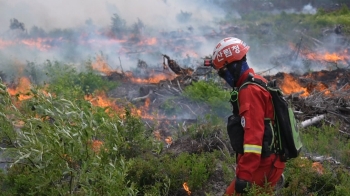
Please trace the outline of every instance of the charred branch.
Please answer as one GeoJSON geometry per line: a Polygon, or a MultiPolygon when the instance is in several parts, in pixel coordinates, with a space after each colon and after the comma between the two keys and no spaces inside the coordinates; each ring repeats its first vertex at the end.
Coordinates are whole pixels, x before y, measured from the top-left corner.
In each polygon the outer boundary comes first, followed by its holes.
{"type": "Polygon", "coordinates": [[[133,98],[132,101],[137,101],[144,100],[150,97],[151,94],[153,94],[153,92],[151,89],[148,94],[144,96],[140,97],[133,98]]]}
{"type": "Polygon", "coordinates": [[[169,67],[175,74],[180,75],[191,75],[193,73],[193,69],[189,68],[183,68],[179,65],[178,64],[175,60],[171,59],[170,58],[170,57],[164,54],[163,55],[163,66],[165,67],[169,67]],[[166,66],[165,59],[167,59],[167,64],[166,66]]]}

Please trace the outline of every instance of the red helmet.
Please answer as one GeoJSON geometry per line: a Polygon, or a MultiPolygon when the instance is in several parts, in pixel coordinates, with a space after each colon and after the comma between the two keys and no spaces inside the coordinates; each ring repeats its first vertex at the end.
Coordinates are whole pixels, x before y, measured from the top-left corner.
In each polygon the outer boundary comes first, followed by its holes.
{"type": "Polygon", "coordinates": [[[216,45],[216,46],[213,52],[213,56],[212,57],[214,68],[218,70],[219,69],[223,67],[227,64],[231,63],[231,62],[240,60],[245,56],[248,51],[250,47],[244,42],[241,40],[237,38],[232,37],[228,37],[223,39],[216,45]]]}

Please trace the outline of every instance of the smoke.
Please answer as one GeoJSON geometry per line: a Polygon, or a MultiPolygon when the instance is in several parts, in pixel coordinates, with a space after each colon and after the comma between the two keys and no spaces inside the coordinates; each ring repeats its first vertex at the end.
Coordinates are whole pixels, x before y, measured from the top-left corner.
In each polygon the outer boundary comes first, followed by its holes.
{"type": "Polygon", "coordinates": [[[302,10],[302,13],[307,14],[316,14],[317,11],[316,8],[312,7],[312,5],[310,4],[308,4],[304,6],[302,10]]]}
{"type": "MultiPolygon", "coordinates": [[[[151,0],[110,0],[106,1],[82,0],[61,1],[49,0],[44,1],[36,0],[8,0],[0,2],[0,12],[2,16],[0,20],[0,57],[13,58],[24,61],[34,61],[38,62],[53,58],[64,61],[77,61],[92,57],[98,53],[102,53],[108,57],[114,67],[122,61],[125,69],[135,66],[138,58],[160,62],[162,53],[169,53],[180,59],[181,57],[172,47],[180,47],[175,44],[185,44],[184,40],[172,43],[176,45],[171,47],[164,40],[169,39],[177,39],[189,35],[199,37],[202,32],[198,29],[203,26],[212,26],[215,21],[223,18],[225,14],[221,8],[207,1],[187,1],[183,0],[175,1],[151,0]],[[152,55],[147,52],[147,48],[139,48],[123,42],[119,43],[112,39],[109,32],[113,24],[112,19],[116,14],[125,24],[124,29],[128,28],[128,34],[137,32],[142,35],[135,38],[140,40],[146,38],[159,37],[161,32],[165,32],[162,43],[155,43],[159,45],[152,55]],[[38,34],[53,40],[44,40],[39,43],[29,43],[37,41],[38,34]],[[13,41],[19,42],[18,38],[27,39],[18,45],[6,44],[13,41]],[[143,26],[137,25],[141,22],[143,26]]],[[[207,40],[201,39],[201,46],[197,47],[199,56],[210,54],[214,44],[210,44],[210,49],[206,46],[207,40]]]]}
{"type": "Polygon", "coordinates": [[[91,19],[94,23],[100,26],[106,26],[111,25],[111,17],[116,13],[126,20],[127,23],[131,24],[137,21],[137,17],[143,20],[146,24],[155,25],[159,27],[168,28],[180,25],[175,16],[182,11],[190,12],[194,21],[204,23],[208,22],[214,18],[224,16],[223,12],[218,12],[219,8],[216,8],[207,3],[205,4],[200,1],[194,1],[188,2],[184,0],[174,1],[150,0],[113,0],[105,1],[83,0],[65,0],[61,1],[51,0],[6,0],[0,2],[0,13],[2,13],[0,20],[0,33],[8,29],[10,19],[16,18],[24,23],[27,27],[38,26],[46,30],[51,30],[57,28],[63,29],[66,28],[74,28],[83,24],[86,20],[91,19]]]}
{"type": "MultiPolygon", "coordinates": [[[[166,54],[183,66],[195,67],[202,64],[200,59],[211,54],[214,46],[224,37],[237,36],[252,47],[248,55],[248,61],[258,71],[271,68],[270,57],[282,54],[287,49],[273,43],[263,44],[259,43],[256,38],[244,33],[244,27],[229,23],[222,24],[223,19],[232,18],[242,18],[238,11],[228,8],[236,1],[220,0],[193,0],[189,1],[183,0],[108,0],[104,1],[86,0],[65,0],[61,1],[49,0],[1,0],[0,5],[0,44],[0,68],[6,68],[11,61],[26,63],[27,61],[41,63],[48,59],[77,64],[85,60],[92,59],[98,55],[103,55],[112,69],[122,67],[126,70],[135,68],[139,59],[146,61],[148,65],[162,66],[162,54],[166,54]]],[[[309,4],[299,11],[294,9],[284,10],[275,10],[275,13],[297,13],[314,14],[317,10],[309,4]]],[[[257,31],[261,31],[261,34],[272,37],[276,36],[271,33],[272,26],[268,24],[257,24],[257,31]]],[[[267,5],[273,9],[273,5],[267,5]]]]}

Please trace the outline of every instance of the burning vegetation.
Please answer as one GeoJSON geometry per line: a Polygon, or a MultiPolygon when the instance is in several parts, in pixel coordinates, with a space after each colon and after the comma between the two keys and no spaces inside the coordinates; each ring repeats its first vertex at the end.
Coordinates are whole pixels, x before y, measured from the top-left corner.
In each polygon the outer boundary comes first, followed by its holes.
{"type": "MultiPolygon", "coordinates": [[[[204,55],[199,53],[207,43],[226,36],[261,35],[274,35],[273,29],[284,28],[278,20],[275,25],[256,22],[252,25],[231,25],[237,23],[221,23],[213,28],[206,25],[199,27],[190,26],[184,29],[163,30],[153,35],[140,18],[131,27],[117,14],[113,14],[111,28],[98,29],[90,20],[84,27],[71,30],[58,30],[47,32],[37,27],[28,31],[24,23],[16,19],[10,19],[10,30],[0,38],[0,51],[20,51],[24,49],[40,55],[59,54],[67,63],[47,60],[41,65],[32,62],[22,63],[16,62],[16,72],[9,66],[1,70],[0,101],[1,136],[0,166],[9,171],[6,175],[1,173],[0,189],[19,194],[44,195],[48,193],[56,195],[69,194],[86,195],[92,193],[102,195],[204,195],[208,193],[221,196],[228,183],[234,177],[235,161],[225,130],[226,116],[231,112],[228,100],[229,90],[223,81],[209,67],[201,66],[204,55]]],[[[295,42],[289,40],[281,47],[285,54],[279,53],[272,57],[268,67],[258,67],[267,80],[276,80],[288,101],[292,104],[305,139],[315,146],[308,146],[301,158],[291,162],[290,170],[286,171],[289,182],[285,189],[292,192],[301,187],[299,193],[318,193],[326,190],[347,192],[348,182],[337,176],[349,173],[349,151],[346,147],[350,133],[350,79],[349,65],[350,53],[347,45],[342,43],[349,43],[346,26],[339,26],[333,31],[323,31],[324,39],[308,35],[303,31],[298,32],[302,38],[295,42]],[[329,156],[329,149],[336,151],[333,156],[329,156]],[[322,130],[326,139],[318,135],[322,130]],[[334,144],[328,138],[336,138],[334,144]],[[295,176],[307,172],[307,176],[295,176]],[[333,42],[329,42],[329,37],[334,38],[333,42]],[[300,182],[305,177],[308,182],[300,182]]],[[[262,59],[270,58],[272,54],[263,55],[271,49],[282,50],[267,40],[258,43],[262,59]]],[[[177,19],[182,22],[191,21],[192,13],[182,10],[177,19]]],[[[287,37],[291,34],[280,33],[287,37]]]]}

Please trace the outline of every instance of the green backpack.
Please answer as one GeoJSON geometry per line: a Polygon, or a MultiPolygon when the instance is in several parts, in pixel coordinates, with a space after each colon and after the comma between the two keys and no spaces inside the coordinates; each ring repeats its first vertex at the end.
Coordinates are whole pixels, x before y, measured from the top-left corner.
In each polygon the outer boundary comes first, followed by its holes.
{"type": "MultiPolygon", "coordinates": [[[[301,151],[303,145],[302,144],[298,127],[297,122],[295,118],[291,104],[288,103],[284,97],[283,93],[280,88],[276,85],[276,81],[274,80],[267,83],[259,79],[255,78],[251,75],[249,75],[247,80],[243,84],[240,89],[244,86],[250,84],[257,85],[267,90],[271,95],[274,108],[275,115],[274,132],[275,137],[277,137],[277,143],[274,145],[277,147],[276,151],[280,156],[282,161],[286,161],[290,159],[298,157],[301,151]]],[[[228,129],[230,140],[236,138],[235,136],[232,136],[232,131],[230,135],[229,125],[228,129]]],[[[238,94],[235,95],[237,98],[238,94]]]]}

